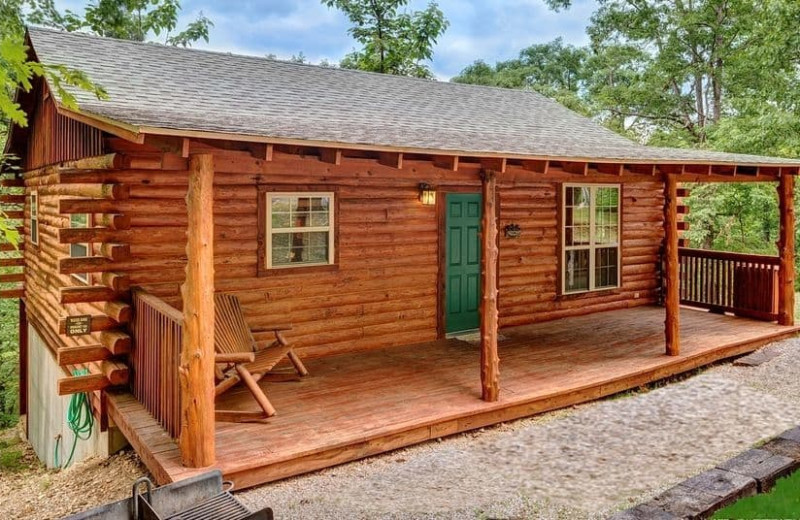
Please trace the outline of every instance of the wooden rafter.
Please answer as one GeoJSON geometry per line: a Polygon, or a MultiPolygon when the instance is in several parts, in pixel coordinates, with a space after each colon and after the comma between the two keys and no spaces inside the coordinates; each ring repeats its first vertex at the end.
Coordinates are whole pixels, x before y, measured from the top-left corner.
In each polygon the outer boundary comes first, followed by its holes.
{"type": "Polygon", "coordinates": [[[395,152],[380,152],[378,162],[383,165],[394,168],[401,169],[403,168],[403,153],[395,152]]]}
{"type": "Polygon", "coordinates": [[[342,159],[342,153],[341,149],[320,148],[319,153],[319,157],[321,161],[332,164],[337,165],[341,165],[342,159]]]}
{"type": "Polygon", "coordinates": [[[451,171],[458,171],[459,163],[459,156],[455,155],[437,155],[433,157],[433,162],[434,166],[445,169],[451,171]]]}

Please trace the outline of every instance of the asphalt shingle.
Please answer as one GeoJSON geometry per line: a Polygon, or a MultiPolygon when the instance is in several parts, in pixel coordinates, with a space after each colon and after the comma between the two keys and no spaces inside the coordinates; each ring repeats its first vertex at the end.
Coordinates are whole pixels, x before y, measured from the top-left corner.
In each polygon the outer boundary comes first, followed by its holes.
{"type": "Polygon", "coordinates": [[[441,82],[292,63],[261,58],[110,39],[33,27],[28,29],[36,55],[43,63],[64,65],[84,71],[92,81],[106,88],[110,99],[101,101],[85,91],[75,91],[80,110],[139,127],[215,132],[253,136],[408,149],[459,152],[465,155],[495,153],[516,156],[609,160],[688,161],[749,164],[793,164],[792,160],[693,150],[646,147],[633,142],[535,92],[441,82]]]}

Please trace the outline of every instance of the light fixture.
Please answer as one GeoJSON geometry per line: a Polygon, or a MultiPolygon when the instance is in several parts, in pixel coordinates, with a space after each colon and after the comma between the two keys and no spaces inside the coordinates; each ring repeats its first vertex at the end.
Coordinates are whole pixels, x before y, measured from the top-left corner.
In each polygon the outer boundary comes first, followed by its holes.
{"type": "Polygon", "coordinates": [[[515,223],[510,223],[504,227],[504,233],[507,238],[518,238],[521,234],[521,229],[519,225],[515,223]]]}
{"type": "Polygon", "coordinates": [[[419,183],[419,198],[420,202],[424,205],[435,205],[436,201],[436,191],[430,184],[426,183],[419,183]]]}

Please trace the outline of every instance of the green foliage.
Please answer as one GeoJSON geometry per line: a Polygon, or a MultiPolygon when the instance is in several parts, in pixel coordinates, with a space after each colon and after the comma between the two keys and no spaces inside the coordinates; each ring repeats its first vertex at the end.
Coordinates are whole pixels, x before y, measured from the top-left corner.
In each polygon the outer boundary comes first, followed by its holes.
{"type": "Polygon", "coordinates": [[[408,0],[321,0],[324,5],[339,9],[347,15],[352,25],[349,32],[363,47],[345,56],[340,63],[341,68],[357,69],[376,72],[425,78],[432,78],[433,74],[428,66],[424,63],[432,58],[434,46],[449,24],[435,2],[431,2],[424,11],[400,12],[400,8],[408,5],[408,0]]]}
{"type": "Polygon", "coordinates": [[[777,254],[776,246],[778,225],[778,210],[775,186],[770,183],[708,183],[686,185],[690,190],[690,196],[687,201],[690,211],[686,218],[689,223],[689,229],[685,234],[691,246],[699,248],[765,254],[777,254]]]}
{"type": "Polygon", "coordinates": [[[520,51],[518,58],[497,63],[492,66],[479,59],[450,81],[454,82],[533,90],[553,98],[572,109],[585,114],[589,113],[588,101],[582,94],[586,87],[587,62],[589,55],[587,49],[563,44],[563,39],[559,38],[549,43],[532,45],[520,51]]]}
{"type": "Polygon", "coordinates": [[[152,36],[162,37],[165,44],[186,47],[200,40],[209,41],[209,29],[214,26],[212,21],[200,13],[197,19],[189,23],[185,29],[173,35],[172,32],[176,29],[181,8],[179,0],[98,0],[90,2],[85,9],[83,16],[69,10],[61,14],[55,7],[52,0],[40,0],[33,2],[38,5],[27,18],[30,23],[54,27],[69,31],[86,30],[101,36],[137,41],[145,41],[152,36]]]}
{"type": "Polygon", "coordinates": [[[778,480],[775,486],[769,493],[743,498],[731,505],[716,512],[712,518],[719,519],[735,518],[740,519],[778,518],[800,518],[800,494],[798,490],[800,486],[800,470],[789,476],[778,480]]]}
{"type": "Polygon", "coordinates": [[[19,365],[18,336],[18,312],[17,301],[4,299],[0,301],[0,429],[12,426],[18,421],[19,398],[19,384],[18,369],[19,365]]]}
{"type": "Polygon", "coordinates": [[[28,468],[29,466],[24,459],[25,454],[20,441],[17,437],[9,439],[0,440],[0,471],[7,471],[16,472],[28,468]]]}
{"type": "MultiPolygon", "coordinates": [[[[582,49],[564,45],[560,39],[524,49],[518,58],[491,65],[479,60],[466,68],[452,81],[535,90],[592,117],[618,133],[655,146],[700,147],[734,152],[800,158],[800,33],[794,29],[800,17],[800,3],[795,0],[693,0],[600,0],[588,28],[591,43],[582,49]]],[[[692,247],[775,255],[778,223],[776,192],[772,184],[700,184],[690,187],[687,239],[692,247]]],[[[572,0],[546,0],[552,9],[559,10],[571,8],[572,0]]]]}

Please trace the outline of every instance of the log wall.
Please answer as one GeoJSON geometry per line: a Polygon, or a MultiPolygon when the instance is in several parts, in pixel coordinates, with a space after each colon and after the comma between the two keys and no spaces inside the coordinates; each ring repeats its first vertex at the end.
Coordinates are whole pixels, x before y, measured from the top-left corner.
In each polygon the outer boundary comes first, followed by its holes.
{"type": "MultiPolygon", "coordinates": [[[[289,336],[302,354],[312,356],[428,341],[437,337],[439,232],[435,207],[420,205],[417,186],[421,179],[437,185],[441,203],[445,191],[480,190],[480,163],[462,163],[456,172],[436,167],[429,161],[406,160],[402,171],[369,159],[346,158],[341,165],[325,163],[317,157],[275,152],[272,162],[256,158],[248,151],[221,150],[192,141],[191,153],[212,152],[215,157],[214,201],[216,290],[238,295],[253,326],[291,321],[296,329],[289,336]],[[339,264],[335,270],[297,269],[258,276],[257,211],[258,183],[278,191],[332,190],[338,198],[339,264]]],[[[647,303],[656,301],[663,198],[660,179],[640,174],[592,177],[594,182],[623,182],[623,284],[620,289],[567,297],[557,296],[559,240],[556,209],[561,182],[578,182],[586,179],[555,167],[546,175],[511,167],[498,177],[500,246],[499,275],[499,310],[501,326],[511,326],[647,303]],[[502,228],[512,222],[523,228],[521,238],[504,238],[502,228]]],[[[129,246],[130,258],[119,261],[106,259],[91,268],[128,277],[131,285],[139,285],[180,309],[179,285],[184,281],[186,217],[187,159],[171,154],[149,155],[136,146],[116,141],[117,151],[128,155],[125,162],[139,167],[108,171],[85,172],[72,180],[125,186],[130,198],[119,200],[50,196],[46,189],[41,197],[43,252],[35,282],[46,296],[38,302],[56,313],[55,290],[71,280],[52,272],[58,256],[67,254],[66,245],[57,243],[58,227],[68,227],[68,212],[91,212],[97,220],[108,214],[124,215],[131,229],[100,229],[90,232],[98,240],[129,246]]]]}
{"type": "MultiPolygon", "coordinates": [[[[192,140],[188,152],[214,154],[214,250],[216,291],[237,294],[253,326],[292,322],[295,328],[288,336],[302,354],[308,357],[434,340],[439,329],[439,233],[436,207],[420,205],[417,184],[423,180],[436,186],[441,204],[447,191],[481,191],[480,164],[462,161],[457,170],[406,157],[401,170],[369,158],[344,158],[339,164],[322,161],[318,156],[275,151],[270,161],[251,150],[225,150],[192,140]],[[338,201],[338,267],[333,270],[296,269],[258,276],[257,208],[259,185],[278,191],[335,190],[338,201]]],[[[546,175],[510,165],[498,178],[499,222],[499,318],[501,327],[523,324],[656,302],[659,290],[659,250],[662,240],[663,181],[657,176],[626,171],[621,175],[592,173],[587,177],[552,166],[546,175]],[[558,193],[563,182],[613,182],[622,184],[622,288],[562,298],[557,294],[559,271],[558,193]],[[512,222],[523,229],[520,238],[506,238],[501,230],[512,222]]],[[[121,280],[124,287],[137,285],[181,309],[180,285],[185,281],[188,159],[178,151],[165,153],[154,148],[109,138],[108,146],[124,159],[116,169],[92,169],[26,179],[28,193],[36,186],[40,194],[40,248],[26,253],[30,312],[46,323],[61,348],[97,344],[100,334],[72,339],[58,334],[57,319],[66,314],[108,315],[112,310],[104,301],[69,304],[59,303],[60,288],[79,284],[64,272],[69,241],[92,242],[95,258],[66,264],[66,268],[92,271],[93,284],[111,288],[121,280]],[[92,213],[95,227],[85,231],[69,231],[69,213],[92,213]],[[114,191],[88,190],[87,186],[114,186],[114,191]],[[96,197],[80,196],[82,190],[96,197]]]]}

